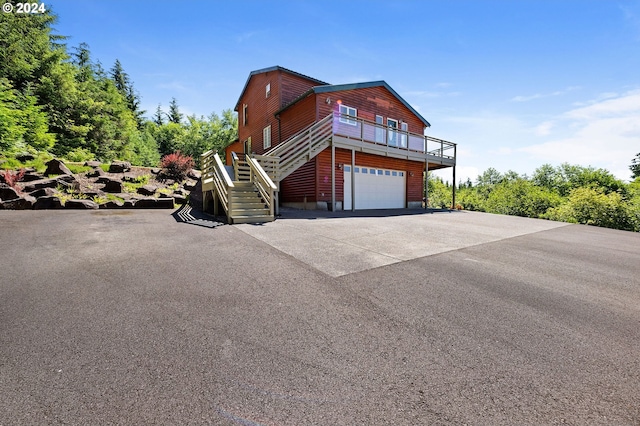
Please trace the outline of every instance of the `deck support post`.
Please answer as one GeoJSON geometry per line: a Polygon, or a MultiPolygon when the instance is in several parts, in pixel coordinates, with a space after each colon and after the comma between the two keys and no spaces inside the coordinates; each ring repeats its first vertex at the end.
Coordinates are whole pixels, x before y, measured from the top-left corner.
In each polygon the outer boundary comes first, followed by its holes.
{"type": "Polygon", "coordinates": [[[335,212],[336,210],[336,187],[335,170],[336,166],[335,161],[335,146],[332,141],[331,146],[331,201],[332,211],[335,212]]]}
{"type": "Polygon", "coordinates": [[[424,207],[425,211],[428,207],[428,160],[425,160],[425,172],[424,187],[424,191],[423,191],[425,203],[424,207]]]}
{"type": "MultiPolygon", "coordinates": [[[[454,162],[453,168],[453,178],[452,197],[452,209],[456,209],[456,165],[454,162]]],[[[456,145],[454,145],[454,161],[456,160],[456,145]]]]}
{"type": "Polygon", "coordinates": [[[352,149],[351,168],[351,208],[352,212],[355,212],[355,149],[352,149]]]}

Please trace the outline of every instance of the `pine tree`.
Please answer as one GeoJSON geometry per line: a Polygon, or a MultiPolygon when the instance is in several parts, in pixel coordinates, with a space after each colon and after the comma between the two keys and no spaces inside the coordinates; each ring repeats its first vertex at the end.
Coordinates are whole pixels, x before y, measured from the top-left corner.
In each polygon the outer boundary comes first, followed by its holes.
{"type": "Polygon", "coordinates": [[[174,122],[172,123],[180,124],[184,115],[179,112],[179,108],[177,102],[177,101],[174,96],[171,101],[168,116],[169,122],[174,122]]]}
{"type": "Polygon", "coordinates": [[[165,115],[161,108],[161,104],[158,104],[156,111],[152,119],[153,121],[156,125],[161,126],[164,124],[164,120],[163,115],[165,115]]]}
{"type": "Polygon", "coordinates": [[[632,179],[635,179],[640,177],[640,154],[639,152],[633,160],[632,158],[632,163],[629,167],[632,173],[632,179]]]}
{"type": "Polygon", "coordinates": [[[117,59],[111,71],[111,78],[119,92],[122,94],[126,101],[128,107],[133,114],[137,122],[139,130],[141,129],[144,121],[143,115],[146,111],[140,109],[140,96],[134,88],[132,83],[128,75],[124,70],[119,60],[117,59]]]}

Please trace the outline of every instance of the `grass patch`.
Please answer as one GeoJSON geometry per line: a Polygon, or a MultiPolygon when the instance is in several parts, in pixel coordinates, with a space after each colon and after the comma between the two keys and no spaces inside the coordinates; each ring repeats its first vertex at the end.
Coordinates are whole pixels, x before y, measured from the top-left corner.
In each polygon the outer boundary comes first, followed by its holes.
{"type": "Polygon", "coordinates": [[[89,166],[84,166],[83,163],[65,163],[65,164],[73,174],[78,174],[85,173],[93,169],[89,166]]]}
{"type": "Polygon", "coordinates": [[[137,177],[132,181],[128,182],[123,182],[123,188],[125,192],[134,193],[140,188],[145,185],[148,184],[151,177],[151,175],[145,174],[146,175],[141,175],[137,177]]]}

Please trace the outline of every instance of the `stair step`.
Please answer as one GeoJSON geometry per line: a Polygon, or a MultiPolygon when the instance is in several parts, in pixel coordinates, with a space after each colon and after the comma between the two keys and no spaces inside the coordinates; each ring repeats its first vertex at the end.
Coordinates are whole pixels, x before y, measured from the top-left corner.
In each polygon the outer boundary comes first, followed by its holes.
{"type": "Polygon", "coordinates": [[[262,223],[274,221],[274,217],[269,215],[253,216],[248,216],[240,215],[232,218],[233,224],[248,223],[262,223]]]}

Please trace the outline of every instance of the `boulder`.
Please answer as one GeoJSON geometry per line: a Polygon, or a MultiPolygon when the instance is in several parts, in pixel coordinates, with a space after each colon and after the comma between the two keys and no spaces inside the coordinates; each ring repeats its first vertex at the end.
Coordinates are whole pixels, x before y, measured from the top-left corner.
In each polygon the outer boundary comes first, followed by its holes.
{"type": "Polygon", "coordinates": [[[116,200],[110,200],[105,203],[99,205],[100,210],[101,209],[118,209],[123,208],[124,203],[116,200]]]}
{"type": "Polygon", "coordinates": [[[45,178],[37,181],[33,181],[23,186],[23,191],[29,193],[38,189],[45,188],[54,188],[59,185],[59,181],[54,178],[45,178]]]}
{"type": "Polygon", "coordinates": [[[114,161],[110,164],[109,171],[111,173],[123,173],[128,171],[131,169],[131,165],[129,162],[123,161],[114,161]]]}
{"type": "Polygon", "coordinates": [[[52,196],[42,196],[44,197],[39,197],[33,205],[33,210],[50,209],[59,209],[63,208],[62,202],[58,197],[52,196]]]}
{"type": "Polygon", "coordinates": [[[100,161],[86,161],[84,164],[84,166],[93,167],[91,168],[96,168],[100,167],[101,163],[100,161]]]}
{"type": "Polygon", "coordinates": [[[36,189],[28,194],[36,198],[53,196],[54,194],[58,192],[54,188],[46,187],[44,188],[36,189]]]}
{"type": "Polygon", "coordinates": [[[172,194],[172,198],[174,198],[174,202],[177,204],[186,204],[188,198],[183,195],[174,193],[172,194]]]}
{"type": "Polygon", "coordinates": [[[189,180],[185,181],[183,185],[182,185],[184,189],[188,191],[192,191],[196,186],[197,182],[192,180],[189,180]]]}
{"type": "Polygon", "coordinates": [[[33,205],[36,201],[35,197],[25,194],[23,194],[18,198],[10,200],[6,200],[0,201],[0,209],[9,210],[21,210],[32,209],[33,205]]]}
{"type": "Polygon", "coordinates": [[[20,198],[20,193],[15,189],[5,184],[0,184],[0,200],[9,201],[7,200],[12,200],[20,198]]]}
{"type": "Polygon", "coordinates": [[[130,173],[125,173],[122,177],[122,181],[129,182],[133,182],[137,180],[137,178],[134,174],[130,173]]]}
{"type": "Polygon", "coordinates": [[[85,199],[71,199],[67,201],[64,205],[65,209],[97,209],[99,208],[98,204],[91,200],[85,199]]]}
{"type": "Polygon", "coordinates": [[[86,176],[90,178],[100,177],[105,176],[105,172],[100,167],[96,167],[86,173],[86,176]]]}
{"type": "Polygon", "coordinates": [[[71,175],[72,173],[66,166],[63,162],[57,159],[53,159],[46,163],[47,167],[44,173],[45,176],[54,175],[71,175]]]}
{"type": "Polygon", "coordinates": [[[30,171],[25,173],[21,180],[24,182],[29,182],[43,179],[43,176],[34,171],[30,171]]]}
{"type": "Polygon", "coordinates": [[[121,181],[114,179],[109,179],[109,180],[105,182],[105,186],[102,189],[102,191],[110,193],[119,193],[123,192],[123,185],[121,181]]]}
{"type": "Polygon", "coordinates": [[[202,184],[200,179],[196,185],[194,189],[190,192],[189,201],[189,205],[198,210],[202,210],[203,206],[203,201],[202,184]]]}
{"type": "Polygon", "coordinates": [[[157,189],[158,188],[153,185],[145,185],[137,189],[137,193],[146,196],[151,196],[155,194],[157,189]]]}
{"type": "Polygon", "coordinates": [[[187,174],[188,177],[194,180],[197,180],[201,178],[201,176],[202,172],[198,170],[194,169],[191,169],[187,174]]]}
{"type": "Polygon", "coordinates": [[[173,198],[144,198],[136,201],[134,207],[134,208],[139,209],[173,209],[174,205],[174,201],[173,198]]]}

